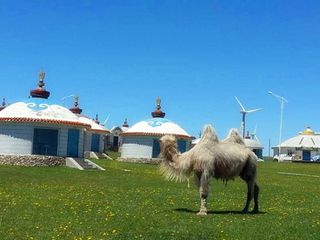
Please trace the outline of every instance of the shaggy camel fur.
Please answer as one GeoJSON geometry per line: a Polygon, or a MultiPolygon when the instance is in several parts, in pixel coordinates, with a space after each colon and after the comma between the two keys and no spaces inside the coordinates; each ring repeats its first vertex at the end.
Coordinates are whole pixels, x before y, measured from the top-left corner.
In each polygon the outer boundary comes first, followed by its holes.
{"type": "Polygon", "coordinates": [[[240,136],[237,129],[234,128],[230,129],[227,137],[227,138],[222,141],[222,142],[227,143],[237,143],[243,145],[245,145],[244,139],[240,136]]]}
{"type": "Polygon", "coordinates": [[[257,158],[254,153],[243,145],[230,142],[219,142],[216,133],[209,124],[204,127],[203,135],[198,143],[190,150],[182,154],[178,153],[176,140],[174,136],[168,135],[164,136],[160,139],[161,155],[162,160],[160,166],[160,172],[170,180],[183,180],[194,174],[200,194],[201,203],[198,215],[207,215],[207,201],[209,189],[209,181],[211,177],[227,181],[239,176],[247,183],[247,198],[245,206],[242,212],[247,214],[250,203],[254,197],[254,205],[253,212],[258,212],[258,200],[259,188],[256,182],[256,166],[257,158]]]}

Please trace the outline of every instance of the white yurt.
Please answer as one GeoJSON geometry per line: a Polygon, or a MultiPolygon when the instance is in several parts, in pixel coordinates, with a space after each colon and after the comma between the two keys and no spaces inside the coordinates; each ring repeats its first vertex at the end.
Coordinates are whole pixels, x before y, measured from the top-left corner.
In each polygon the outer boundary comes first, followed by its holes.
{"type": "Polygon", "coordinates": [[[262,159],[263,157],[263,147],[258,140],[250,138],[251,137],[247,138],[248,137],[244,138],[245,145],[255,153],[258,158],[262,159]]]}
{"type": "Polygon", "coordinates": [[[78,100],[79,100],[78,96],[75,96],[74,107],[69,109],[71,110],[70,111],[77,115],[79,119],[79,121],[85,124],[90,125],[90,129],[86,129],[84,133],[84,148],[85,154],[86,156],[90,156],[90,152],[99,153],[103,153],[104,151],[104,146],[105,136],[110,133],[110,131],[100,124],[99,120],[98,119],[98,115],[96,115],[96,119],[94,120],[86,116],[81,114],[82,110],[79,106],[78,100]]]}
{"type": "Polygon", "coordinates": [[[164,118],[165,113],[161,111],[161,101],[159,97],[157,100],[157,107],[156,111],[152,112],[152,118],[138,122],[131,127],[125,132],[122,133],[121,159],[125,159],[129,160],[136,159],[148,159],[152,161],[152,159],[158,158],[160,151],[160,147],[159,138],[167,134],[174,135],[177,139],[178,151],[183,152],[189,150],[191,143],[192,137],[182,128],[177,124],[168,119],[164,118]]]}
{"type": "Polygon", "coordinates": [[[279,148],[280,150],[280,156],[289,156],[287,157],[293,156],[292,160],[299,160],[310,161],[313,156],[318,155],[320,154],[320,133],[317,133],[313,131],[310,127],[307,127],[304,131],[300,132],[297,136],[291,138],[284,141],[279,145],[273,147],[274,153],[275,156],[279,156],[279,148]]]}
{"type": "Polygon", "coordinates": [[[115,126],[111,128],[110,133],[107,137],[106,144],[106,148],[110,149],[114,151],[121,151],[122,139],[121,134],[125,132],[129,129],[129,126],[127,118],[125,118],[125,120],[122,126],[115,126]]]}
{"type": "Polygon", "coordinates": [[[44,81],[45,73],[41,71],[38,88],[30,92],[31,97],[25,101],[21,101],[8,105],[0,111],[0,155],[36,155],[59,156],[64,157],[68,156],[73,157],[83,157],[84,148],[83,150],[84,132],[91,127],[90,125],[79,120],[79,118],[68,109],[62,106],[52,103],[48,99],[50,93],[44,89],[44,81]]]}

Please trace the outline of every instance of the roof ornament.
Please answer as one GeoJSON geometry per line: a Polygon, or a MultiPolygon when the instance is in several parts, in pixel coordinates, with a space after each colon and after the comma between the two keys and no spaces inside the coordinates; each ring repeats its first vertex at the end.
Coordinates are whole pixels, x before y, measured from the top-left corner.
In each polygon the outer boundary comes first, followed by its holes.
{"type": "Polygon", "coordinates": [[[42,98],[46,99],[50,96],[50,92],[45,90],[44,85],[45,85],[44,81],[45,75],[45,73],[42,69],[39,74],[39,77],[38,88],[34,90],[31,90],[30,93],[31,97],[36,98],[42,98]]]}
{"type": "Polygon", "coordinates": [[[125,120],[122,126],[123,127],[129,127],[127,120],[127,118],[125,118],[125,120]]]}
{"type": "Polygon", "coordinates": [[[299,134],[308,135],[314,135],[315,133],[311,128],[310,126],[306,126],[308,127],[301,133],[299,134]]]}
{"type": "Polygon", "coordinates": [[[165,112],[162,112],[161,109],[161,99],[159,96],[156,100],[156,110],[153,112],[151,114],[153,118],[164,118],[165,114],[165,112]]]}
{"type": "Polygon", "coordinates": [[[100,124],[100,122],[98,118],[98,114],[97,113],[94,121],[98,124],[100,124]]]}
{"type": "Polygon", "coordinates": [[[74,106],[77,107],[78,107],[79,97],[77,96],[75,96],[74,101],[74,106]]]}
{"type": "Polygon", "coordinates": [[[81,114],[82,110],[83,109],[79,108],[79,98],[78,96],[74,96],[74,107],[69,109],[70,111],[76,114],[81,114]]]}
{"type": "Polygon", "coordinates": [[[45,73],[42,69],[39,74],[39,81],[38,85],[40,88],[44,88],[42,87],[46,84],[44,82],[45,74],[45,73]]]}
{"type": "Polygon", "coordinates": [[[5,107],[6,109],[6,104],[5,97],[3,97],[2,105],[0,107],[0,111],[4,109],[5,107]]]}
{"type": "Polygon", "coordinates": [[[161,108],[161,100],[159,96],[156,100],[157,108],[157,110],[160,110],[161,108]]]}

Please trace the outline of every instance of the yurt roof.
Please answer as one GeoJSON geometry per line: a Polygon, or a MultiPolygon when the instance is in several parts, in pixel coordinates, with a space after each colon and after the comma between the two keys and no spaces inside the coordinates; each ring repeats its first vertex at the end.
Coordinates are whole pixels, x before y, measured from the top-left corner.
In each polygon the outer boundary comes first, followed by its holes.
{"type": "MultiPolygon", "coordinates": [[[[296,136],[289,139],[285,141],[280,144],[281,147],[286,147],[305,148],[320,148],[320,134],[316,133],[310,128],[308,127],[305,131],[298,133],[300,134],[296,136]]],[[[279,147],[279,146],[280,145],[276,146],[279,147]]]]}
{"type": "Polygon", "coordinates": [[[113,132],[119,130],[117,131],[126,132],[129,128],[129,127],[127,119],[127,117],[124,121],[123,125],[121,126],[113,126],[110,131],[113,132]]]}
{"type": "Polygon", "coordinates": [[[249,148],[256,149],[261,149],[264,147],[256,140],[252,139],[244,138],[245,145],[249,148]]]}
{"type": "Polygon", "coordinates": [[[86,123],[80,121],[79,118],[68,109],[62,106],[56,104],[50,103],[47,99],[43,98],[29,98],[29,99],[11,104],[5,108],[0,112],[0,122],[29,122],[55,124],[75,125],[78,126],[90,127],[90,125],[86,123]]]}
{"type": "Polygon", "coordinates": [[[152,118],[145,120],[141,121],[135,124],[126,131],[121,134],[123,136],[154,136],[173,135],[180,138],[184,138],[191,139],[192,137],[183,129],[177,124],[168,119],[160,117],[154,117],[156,118],[152,118]]]}
{"type": "MultiPolygon", "coordinates": [[[[151,112],[152,118],[145,120],[139,122],[135,124],[126,131],[120,134],[122,136],[155,136],[159,137],[165,135],[173,135],[178,138],[191,139],[193,138],[182,128],[177,124],[166,118],[164,118],[166,113],[161,110],[161,100],[159,96],[156,101],[156,110],[153,112],[151,112]]],[[[127,120],[126,118],[125,123],[124,127],[128,127],[127,120]]]]}
{"type": "Polygon", "coordinates": [[[122,132],[126,132],[129,128],[129,127],[113,126],[110,131],[111,132],[113,132],[117,130],[122,132]]]}
{"type": "Polygon", "coordinates": [[[96,116],[96,120],[90,118],[85,115],[82,115],[82,110],[83,109],[79,108],[79,98],[78,96],[74,96],[74,105],[73,107],[69,109],[72,113],[76,115],[82,123],[90,125],[90,127],[89,131],[103,133],[110,133],[110,131],[100,124],[98,118],[98,113],[96,116]]]}
{"type": "Polygon", "coordinates": [[[194,145],[198,143],[199,143],[199,142],[201,138],[197,138],[197,139],[192,140],[192,144],[194,145]]]}
{"type": "Polygon", "coordinates": [[[84,115],[78,115],[80,121],[91,126],[90,131],[94,132],[105,133],[110,133],[110,131],[103,126],[99,124],[92,119],[91,119],[88,117],[84,115]]]}

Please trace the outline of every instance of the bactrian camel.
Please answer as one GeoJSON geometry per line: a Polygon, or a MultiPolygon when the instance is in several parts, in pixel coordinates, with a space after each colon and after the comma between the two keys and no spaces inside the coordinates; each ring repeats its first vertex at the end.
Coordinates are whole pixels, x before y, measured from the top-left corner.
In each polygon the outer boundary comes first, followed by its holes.
{"type": "Polygon", "coordinates": [[[171,135],[166,135],[160,138],[160,143],[161,151],[160,155],[162,159],[160,166],[160,172],[170,180],[182,180],[194,175],[199,188],[201,203],[198,215],[207,215],[207,201],[209,189],[209,182],[210,178],[222,179],[223,181],[227,181],[239,176],[247,183],[247,197],[245,206],[242,212],[247,213],[249,209],[250,202],[254,197],[254,206],[252,212],[256,213],[259,209],[258,202],[259,188],[256,182],[257,157],[252,151],[244,146],[244,144],[234,143],[237,141],[229,141],[219,142],[217,135],[211,125],[206,125],[203,130],[203,134],[199,142],[190,150],[181,154],[177,151],[177,145],[175,137],[171,135]]]}

